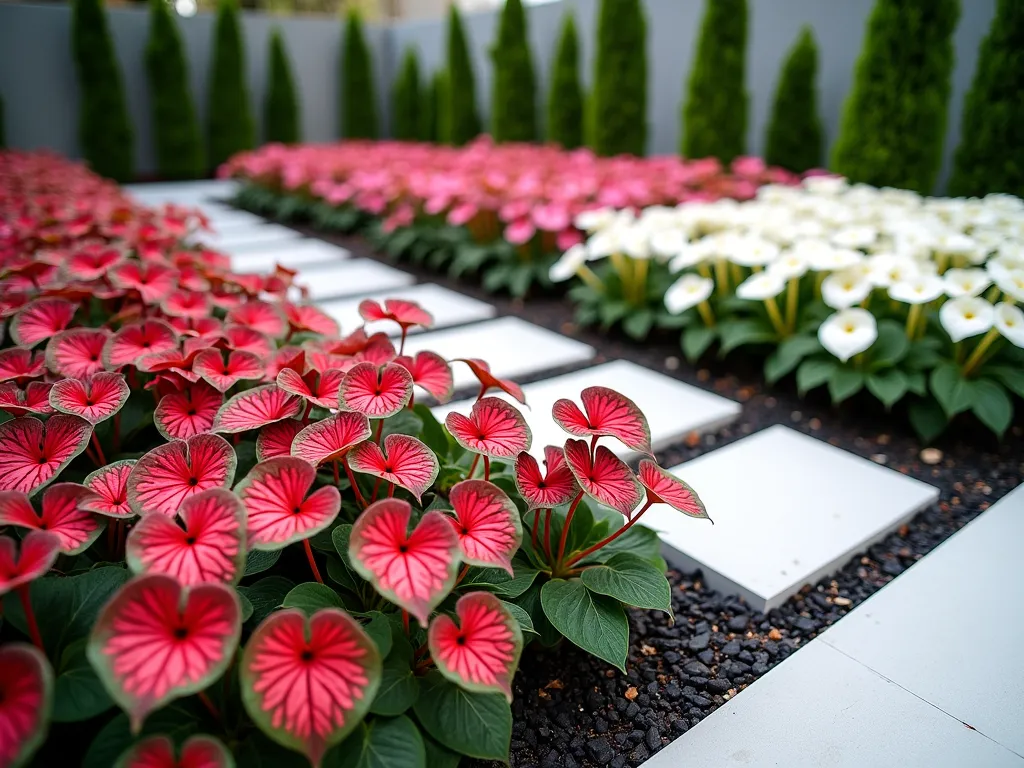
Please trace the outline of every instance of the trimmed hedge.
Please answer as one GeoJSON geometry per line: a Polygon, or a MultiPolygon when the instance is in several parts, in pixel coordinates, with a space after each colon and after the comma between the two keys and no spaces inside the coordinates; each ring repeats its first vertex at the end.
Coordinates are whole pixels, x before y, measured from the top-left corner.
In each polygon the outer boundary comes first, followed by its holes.
{"type": "Polygon", "coordinates": [[[264,106],[264,123],[265,137],[267,141],[291,144],[301,142],[301,124],[298,98],[283,38],[279,29],[275,28],[271,34],[269,43],[268,83],[264,106]]]}
{"type": "Polygon", "coordinates": [[[506,0],[500,19],[497,40],[490,53],[493,63],[493,86],[491,106],[491,133],[496,142],[532,142],[537,138],[536,81],[530,48],[527,37],[527,23],[521,0],[506,0]]]}
{"type": "Polygon", "coordinates": [[[817,48],[810,27],[804,27],[796,43],[791,50],[784,64],[777,86],[767,135],[765,155],[766,162],[799,173],[822,166],[824,139],[822,126],[818,113],[818,101],[816,83],[818,60],[817,48]]]}
{"type": "Polygon", "coordinates": [[[420,138],[421,124],[421,90],[418,58],[414,49],[410,47],[406,51],[400,73],[394,84],[392,94],[392,107],[394,118],[393,134],[395,139],[410,141],[420,138]]]}
{"type": "Polygon", "coordinates": [[[376,93],[374,82],[371,55],[365,39],[361,17],[357,11],[353,10],[347,15],[341,77],[342,89],[340,104],[342,111],[340,122],[343,138],[377,139],[380,133],[376,93]]]}
{"type": "Polygon", "coordinates": [[[592,142],[594,150],[601,155],[631,154],[645,155],[647,131],[647,87],[646,24],[640,0],[602,0],[598,19],[594,82],[591,98],[592,142]]]}
{"type": "Polygon", "coordinates": [[[580,83],[578,66],[579,52],[578,38],[574,19],[571,14],[566,14],[563,24],[553,66],[553,71],[548,103],[548,139],[567,149],[578,148],[583,142],[584,100],[580,83]]]}
{"type": "Polygon", "coordinates": [[[207,105],[208,162],[214,169],[236,153],[255,147],[256,131],[246,80],[244,46],[239,26],[238,7],[235,0],[220,0],[215,26],[207,105]]]}
{"type": "Polygon", "coordinates": [[[480,134],[481,124],[477,109],[475,93],[475,79],[460,12],[453,3],[449,10],[447,46],[447,72],[440,99],[444,107],[441,118],[442,140],[460,147],[480,134]]]}

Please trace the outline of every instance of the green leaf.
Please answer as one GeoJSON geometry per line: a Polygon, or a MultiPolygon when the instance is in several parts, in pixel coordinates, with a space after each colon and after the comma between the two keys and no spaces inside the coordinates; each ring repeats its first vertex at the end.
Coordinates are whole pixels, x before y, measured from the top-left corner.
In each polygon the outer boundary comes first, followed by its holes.
{"type": "Polygon", "coordinates": [[[681,348],[687,360],[692,363],[696,362],[709,348],[717,336],[717,329],[713,327],[695,326],[686,329],[681,336],[681,348]]]}
{"type": "Polygon", "coordinates": [[[462,758],[461,756],[449,750],[442,746],[425,734],[421,733],[426,751],[427,761],[428,768],[458,768],[462,758]]]}
{"type": "Polygon", "coordinates": [[[769,325],[761,320],[753,319],[725,321],[719,325],[719,334],[721,341],[719,356],[723,357],[733,350],[741,346],[775,341],[777,337],[775,330],[769,325]]]}
{"type": "MultiPolygon", "coordinates": [[[[624,534],[615,539],[581,561],[583,563],[603,563],[620,553],[628,553],[638,557],[665,571],[664,561],[661,555],[661,541],[656,531],[638,524],[633,526],[624,534]]],[[[615,524],[615,530],[622,526],[621,514],[615,524]]]]}
{"type": "Polygon", "coordinates": [[[928,443],[944,431],[949,422],[949,418],[935,399],[929,397],[925,399],[917,399],[909,405],[908,413],[911,424],[922,440],[928,443]]]}
{"type": "Polygon", "coordinates": [[[331,753],[336,753],[338,759],[331,759],[333,755],[325,761],[327,768],[427,768],[426,750],[419,730],[409,718],[402,716],[393,718],[374,718],[365,720],[331,753]]]}
{"type": "Polygon", "coordinates": [[[311,615],[321,608],[343,608],[343,604],[337,592],[328,586],[313,582],[301,583],[289,591],[282,602],[282,608],[298,608],[304,611],[307,615],[311,615]]]}
{"type": "Polygon", "coordinates": [[[251,440],[246,440],[240,442],[234,446],[237,461],[235,477],[240,478],[245,477],[249,472],[257,463],[256,448],[255,442],[251,440]]]}
{"type": "Polygon", "coordinates": [[[766,360],[764,369],[766,378],[769,383],[774,383],[789,373],[808,355],[821,351],[821,345],[817,338],[812,336],[798,335],[783,340],[775,351],[766,360]]]}
{"type": "Polygon", "coordinates": [[[990,379],[980,379],[972,382],[972,402],[971,409],[978,419],[996,434],[1001,439],[1012,420],[1014,411],[1013,404],[1004,387],[990,379]]]}
{"type": "Polygon", "coordinates": [[[254,625],[258,625],[263,619],[280,606],[285,597],[294,586],[294,582],[281,576],[268,576],[248,586],[238,587],[238,591],[248,599],[253,607],[253,612],[251,620],[254,625]]]}
{"type": "Polygon", "coordinates": [[[415,413],[406,409],[384,420],[381,439],[391,434],[401,434],[416,437],[422,432],[423,425],[419,416],[415,413]]]}
{"type": "Polygon", "coordinates": [[[518,298],[525,296],[528,291],[533,280],[534,272],[532,265],[528,263],[524,263],[516,266],[511,273],[508,283],[509,291],[512,296],[518,298]]]}
{"type": "Polygon", "coordinates": [[[906,382],[908,391],[923,397],[927,394],[927,382],[924,373],[920,371],[912,371],[905,374],[906,382]]]}
{"type": "Polygon", "coordinates": [[[88,638],[81,638],[67,646],[61,656],[60,664],[57,670],[53,698],[52,720],[56,722],[75,722],[89,719],[105,711],[114,705],[98,676],[88,661],[85,651],[88,638]]]}
{"type": "Polygon", "coordinates": [[[520,628],[523,632],[537,633],[530,615],[525,609],[514,603],[501,600],[502,605],[512,614],[519,624],[520,628]]]}
{"type": "Polygon", "coordinates": [[[422,430],[419,438],[436,453],[441,464],[448,455],[448,437],[444,429],[434,416],[430,408],[421,403],[416,403],[413,409],[416,415],[422,420],[422,430]]]}
{"type": "Polygon", "coordinates": [[[580,579],[563,580],[553,579],[542,586],[541,601],[545,615],[555,627],[569,640],[586,651],[614,665],[623,672],[628,650],[629,627],[626,615],[620,603],[612,598],[589,591],[580,579]]]}
{"type": "Polygon", "coordinates": [[[1015,368],[1007,366],[985,366],[983,370],[986,375],[990,375],[998,380],[1006,387],[1020,397],[1024,399],[1024,368],[1015,368]]]}
{"type": "Polygon", "coordinates": [[[372,611],[367,614],[369,621],[363,624],[363,629],[375,643],[382,659],[388,658],[393,646],[393,635],[392,624],[386,615],[379,611],[372,611]]]}
{"type": "Polygon", "coordinates": [[[335,528],[332,533],[332,540],[336,550],[343,564],[351,570],[351,563],[349,553],[349,541],[353,526],[349,524],[344,524],[335,528]]]}
{"type": "Polygon", "coordinates": [[[358,588],[355,575],[338,557],[330,556],[327,559],[327,572],[328,578],[343,588],[347,589],[351,592],[357,592],[358,588]]]}
{"type": "Polygon", "coordinates": [[[599,311],[601,323],[605,329],[609,328],[621,320],[628,315],[632,308],[631,304],[621,299],[619,300],[605,300],[600,306],[599,311]]]}
{"type": "Polygon", "coordinates": [[[796,377],[798,392],[802,396],[807,392],[820,386],[829,380],[838,366],[835,360],[824,358],[811,358],[803,361],[798,367],[796,377]]]}
{"type": "Polygon", "coordinates": [[[829,379],[828,385],[833,404],[839,404],[863,389],[865,379],[863,372],[843,367],[836,367],[829,379]]]}
{"type": "Polygon", "coordinates": [[[239,600],[241,610],[240,611],[240,616],[243,623],[249,620],[253,614],[254,608],[252,604],[244,593],[240,592],[236,586],[236,594],[239,600]]]}
{"type": "Polygon", "coordinates": [[[622,322],[622,327],[625,333],[632,338],[638,341],[645,339],[654,323],[655,317],[655,312],[651,309],[646,307],[631,311],[622,322]]]}
{"type": "Polygon", "coordinates": [[[878,337],[869,350],[871,370],[876,370],[897,365],[905,358],[911,347],[903,325],[891,319],[884,319],[878,323],[878,337]]]}
{"type": "Polygon", "coordinates": [[[519,562],[513,562],[515,577],[509,575],[504,569],[492,568],[471,567],[463,581],[459,585],[460,589],[467,588],[487,589],[499,596],[514,598],[519,596],[532,585],[538,574],[538,570],[519,562]]]}
{"type": "Polygon", "coordinates": [[[412,709],[428,734],[444,746],[458,753],[479,759],[507,761],[512,727],[512,713],[504,695],[497,693],[491,694],[473,693],[463,690],[434,670],[422,680],[420,696],[412,709]]]}
{"type": "Polygon", "coordinates": [[[413,648],[402,630],[395,629],[392,633],[392,646],[388,655],[383,664],[381,682],[376,696],[370,708],[371,713],[387,716],[394,716],[402,714],[414,704],[419,695],[418,679],[413,673],[413,648]]]}
{"type": "Polygon", "coordinates": [[[532,624],[541,644],[547,647],[553,646],[562,640],[562,635],[551,623],[545,615],[541,601],[541,594],[542,584],[535,582],[523,595],[511,601],[527,612],[531,619],[532,624]]]}
{"type": "Polygon", "coordinates": [[[867,389],[885,405],[887,409],[890,408],[904,396],[908,390],[907,376],[900,369],[892,368],[890,369],[868,374],[866,381],[867,389]]]}
{"type": "Polygon", "coordinates": [[[244,576],[249,576],[266,571],[273,567],[278,561],[283,550],[264,551],[262,550],[252,550],[248,553],[244,572],[244,576]]]}
{"type": "Polygon", "coordinates": [[[511,275],[514,265],[508,264],[494,264],[484,274],[482,281],[482,285],[485,291],[492,293],[497,291],[505,286],[511,275]]]}
{"type": "Polygon", "coordinates": [[[964,379],[958,366],[950,362],[946,362],[933,370],[929,379],[930,388],[932,393],[947,415],[951,417],[971,407],[971,393],[969,381],[964,379]]]}
{"type": "Polygon", "coordinates": [[[585,569],[580,577],[584,585],[591,591],[614,598],[630,606],[663,611],[671,616],[671,589],[664,574],[648,562],[630,553],[619,553],[603,564],[585,569]]]}

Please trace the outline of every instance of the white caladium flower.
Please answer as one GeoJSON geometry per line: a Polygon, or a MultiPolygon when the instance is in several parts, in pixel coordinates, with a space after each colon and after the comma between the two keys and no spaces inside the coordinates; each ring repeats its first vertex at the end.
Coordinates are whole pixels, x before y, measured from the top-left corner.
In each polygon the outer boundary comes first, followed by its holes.
{"type": "Polygon", "coordinates": [[[670,287],[666,292],[664,302],[667,309],[673,313],[681,313],[707,300],[712,294],[714,287],[714,281],[692,273],[684,276],[670,287]]]}
{"type": "Polygon", "coordinates": [[[663,259],[668,259],[678,256],[687,246],[687,239],[683,231],[677,228],[665,228],[653,231],[650,236],[650,247],[654,254],[663,259]]]}
{"type": "Polygon", "coordinates": [[[827,318],[818,329],[818,338],[823,347],[842,362],[846,362],[852,357],[870,348],[877,338],[877,323],[874,316],[867,310],[860,308],[850,308],[839,311],[827,318]]]}
{"type": "Polygon", "coordinates": [[[953,268],[946,271],[943,276],[947,295],[954,298],[965,296],[976,296],[980,294],[991,285],[991,279],[988,273],[983,269],[965,269],[953,268]]]}
{"type": "Polygon", "coordinates": [[[760,237],[749,236],[732,239],[728,247],[727,258],[734,263],[746,267],[765,266],[773,261],[778,257],[780,250],[776,244],[760,237]]]}
{"type": "Polygon", "coordinates": [[[620,239],[623,253],[635,259],[649,259],[651,256],[651,246],[648,228],[641,226],[633,226],[625,229],[622,233],[620,239]]]}
{"type": "Polygon", "coordinates": [[[686,244],[670,262],[670,271],[674,273],[693,267],[705,260],[709,254],[709,239],[705,239],[697,242],[686,244]]]}
{"type": "Polygon", "coordinates": [[[921,274],[921,268],[915,260],[907,256],[890,253],[879,253],[872,256],[867,260],[868,270],[868,276],[872,284],[877,287],[888,287],[897,283],[909,280],[921,274]]]}
{"type": "Polygon", "coordinates": [[[1024,349],[1024,311],[1012,304],[1005,302],[1001,302],[994,307],[994,326],[1002,336],[1016,346],[1024,349]]]}
{"type": "Polygon", "coordinates": [[[612,224],[616,217],[616,211],[612,208],[600,208],[579,213],[574,220],[575,228],[591,233],[604,229],[612,224]]]}
{"type": "Polygon", "coordinates": [[[876,227],[867,225],[851,225],[843,228],[834,233],[831,239],[832,243],[838,248],[857,249],[863,249],[873,244],[878,237],[878,231],[876,227]]]}
{"type": "Polygon", "coordinates": [[[962,296],[946,302],[941,308],[939,314],[940,322],[953,341],[957,342],[984,333],[993,327],[994,317],[994,309],[990,303],[979,297],[962,296]]]}
{"type": "Polygon", "coordinates": [[[935,300],[945,293],[945,284],[943,279],[935,275],[920,274],[905,280],[896,282],[889,286],[888,293],[891,298],[897,301],[909,304],[923,304],[935,300]]]}
{"type": "Polygon", "coordinates": [[[999,270],[1001,269],[992,270],[990,262],[990,273],[995,281],[996,285],[1001,291],[1014,300],[1024,302],[1024,268],[1011,269],[999,270]]]}
{"type": "Polygon", "coordinates": [[[740,299],[762,301],[776,297],[785,289],[786,281],[777,275],[767,271],[763,271],[752,275],[737,287],[736,294],[740,299]]]}
{"type": "Polygon", "coordinates": [[[767,271],[776,275],[785,280],[802,277],[808,271],[809,267],[807,260],[798,250],[789,250],[784,252],[773,262],[768,266],[767,271]]]}
{"type": "Polygon", "coordinates": [[[811,176],[804,179],[802,183],[805,189],[814,194],[826,196],[836,196],[847,190],[849,183],[844,177],[836,176],[811,176]]]}
{"type": "Polygon", "coordinates": [[[549,277],[554,282],[562,282],[571,279],[588,259],[588,253],[586,247],[581,244],[577,244],[568,249],[551,267],[549,271],[549,277]]]}
{"type": "Polygon", "coordinates": [[[844,309],[858,304],[865,300],[874,288],[871,282],[862,271],[855,267],[831,274],[823,281],[821,288],[822,296],[825,303],[833,309],[844,309]]]}

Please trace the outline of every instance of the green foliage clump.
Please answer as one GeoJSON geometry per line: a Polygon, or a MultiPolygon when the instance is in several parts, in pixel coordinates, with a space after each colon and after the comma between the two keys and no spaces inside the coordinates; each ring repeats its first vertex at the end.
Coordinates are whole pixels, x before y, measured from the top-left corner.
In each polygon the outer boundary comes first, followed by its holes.
{"type": "Polygon", "coordinates": [[[646,23],[640,0],[602,0],[598,20],[594,82],[591,97],[592,145],[599,155],[628,154],[645,155],[647,132],[647,88],[646,23]]]}
{"type": "Polygon", "coordinates": [[[818,60],[816,45],[810,28],[804,27],[797,42],[791,50],[783,67],[775,95],[767,136],[765,158],[768,163],[796,172],[802,172],[821,166],[823,151],[823,129],[818,113],[816,81],[818,60]]]}
{"type": "Polygon", "coordinates": [[[537,139],[536,80],[527,35],[526,19],[521,0],[507,0],[500,19],[497,41],[491,52],[494,68],[491,114],[492,136],[496,142],[529,142],[537,139]]]}
{"type": "Polygon", "coordinates": [[[215,168],[240,151],[251,149],[255,144],[255,122],[251,108],[245,70],[245,56],[238,15],[238,7],[235,0],[220,0],[215,25],[207,111],[208,163],[215,168]]]}
{"type": "Polygon", "coordinates": [[[266,141],[286,143],[298,143],[301,139],[301,128],[298,97],[281,31],[275,28],[270,37],[270,49],[267,93],[264,104],[264,123],[266,141]]]}
{"type": "Polygon", "coordinates": [[[578,62],[579,57],[577,32],[572,14],[567,14],[564,21],[553,66],[553,71],[548,103],[548,139],[567,149],[579,148],[583,141],[584,108],[582,91],[579,79],[578,62]]]}
{"type": "Polygon", "coordinates": [[[443,101],[446,84],[446,74],[443,69],[435,72],[428,84],[427,90],[424,94],[420,104],[421,108],[418,123],[418,137],[421,141],[432,142],[442,142],[443,129],[441,124],[445,109],[443,101]]]}
{"type": "Polygon", "coordinates": [[[447,70],[441,92],[440,103],[444,105],[441,120],[443,141],[460,146],[478,136],[481,131],[481,123],[477,109],[475,91],[475,79],[461,16],[456,5],[451,4],[449,14],[447,49],[447,70]]]}
{"type": "Polygon", "coordinates": [[[202,177],[206,169],[202,135],[189,84],[188,64],[180,35],[166,0],[150,0],[150,25],[145,60],[155,145],[159,176],[168,179],[190,179],[202,177]]]}
{"type": "Polygon", "coordinates": [[[745,88],[745,76],[748,18],[747,0],[707,0],[695,58],[688,84],[688,96],[683,111],[683,132],[680,154],[689,158],[717,157],[724,165],[745,152],[748,111],[748,98],[745,88]]]}
{"type": "Polygon", "coordinates": [[[951,73],[955,59],[952,37],[959,15],[959,0],[877,0],[869,22],[852,89],[846,101],[839,135],[832,151],[832,169],[854,181],[880,186],[892,186],[926,193],[932,190],[940,167],[946,126],[951,73]]]}
{"type": "Polygon", "coordinates": [[[364,34],[362,20],[358,12],[354,10],[348,14],[345,32],[345,43],[341,75],[342,91],[340,100],[342,112],[341,118],[342,134],[345,138],[362,139],[375,139],[379,137],[379,122],[371,56],[364,34]]]}
{"type": "Polygon", "coordinates": [[[400,73],[394,84],[392,95],[392,107],[394,118],[393,134],[396,139],[410,141],[420,138],[421,128],[421,88],[418,58],[414,49],[410,48],[405,53],[400,73]]]}
{"type": "Polygon", "coordinates": [[[980,196],[994,191],[1024,196],[1024,102],[1021,97],[1024,92],[1024,4],[1017,0],[999,0],[990,31],[980,47],[976,72],[971,88],[965,98],[962,116],[960,144],[955,155],[953,172],[949,185],[949,194],[980,196]]]}
{"type": "Polygon", "coordinates": [[[71,29],[72,47],[80,95],[79,120],[79,141],[83,155],[95,172],[118,181],[131,181],[134,172],[133,141],[133,130],[130,122],[121,73],[107,25],[105,13],[100,0],[74,0],[72,7],[71,29]]]}

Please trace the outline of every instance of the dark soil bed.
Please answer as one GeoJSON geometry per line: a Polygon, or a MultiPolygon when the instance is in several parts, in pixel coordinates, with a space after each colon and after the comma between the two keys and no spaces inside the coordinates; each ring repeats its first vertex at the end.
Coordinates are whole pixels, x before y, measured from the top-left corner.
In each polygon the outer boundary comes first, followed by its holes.
{"type": "MultiPolygon", "coordinates": [[[[571,305],[560,297],[536,297],[524,303],[484,293],[474,282],[459,281],[404,263],[397,266],[428,280],[493,303],[501,313],[515,315],[594,345],[601,359],[623,358],[741,402],[744,411],[730,427],[702,437],[693,435],[657,454],[662,466],[672,466],[774,424],[783,424],[940,488],[940,500],[886,539],[853,558],[838,574],[806,588],[783,606],[766,614],[752,613],[741,600],[704,589],[699,573],[670,572],[676,621],[671,627],[662,613],[634,611],[627,675],[591,658],[566,643],[552,650],[531,647],[524,655],[516,681],[511,766],[636,766],[695,724],[898,575],[1017,485],[1024,473],[1024,430],[1019,416],[1000,445],[988,431],[956,422],[945,435],[926,447],[917,440],[903,415],[887,415],[868,398],[854,398],[835,410],[823,396],[799,399],[791,383],[766,388],[758,364],[738,357],[691,366],[683,360],[675,336],[640,343],[573,326],[571,305]]],[[[345,246],[358,255],[387,262],[358,237],[334,237],[306,229],[307,233],[345,246]]]]}

